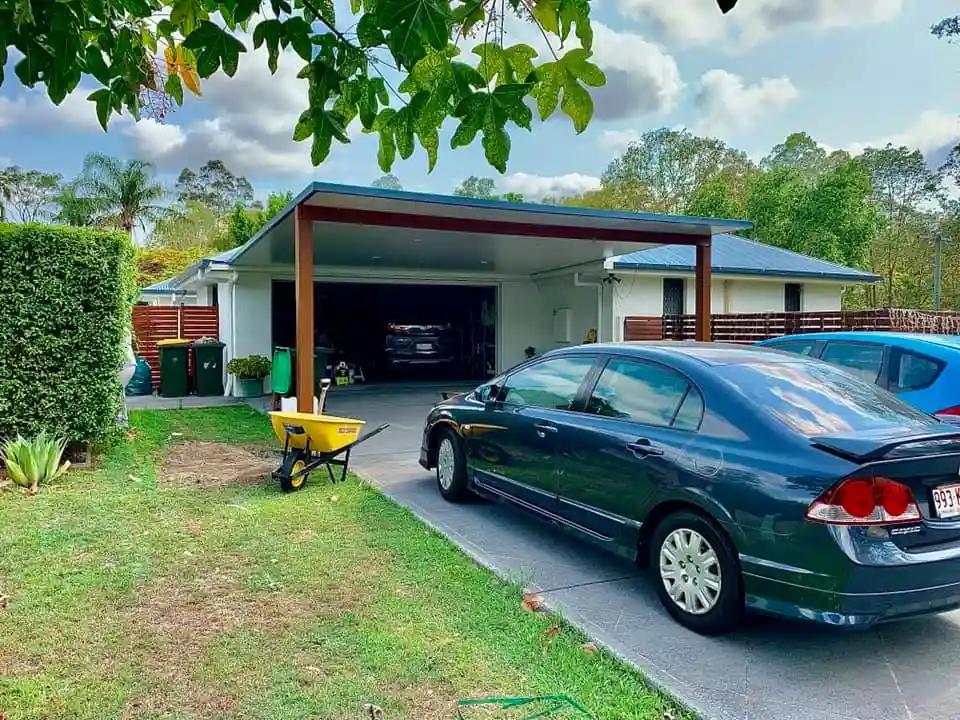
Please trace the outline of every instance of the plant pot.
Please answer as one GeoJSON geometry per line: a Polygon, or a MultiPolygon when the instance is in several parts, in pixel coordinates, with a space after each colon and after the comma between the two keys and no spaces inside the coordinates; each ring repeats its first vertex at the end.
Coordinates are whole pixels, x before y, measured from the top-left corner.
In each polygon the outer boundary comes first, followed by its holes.
{"type": "Polygon", "coordinates": [[[236,378],[236,396],[246,398],[259,397],[264,394],[263,389],[264,385],[263,378],[236,378]]]}

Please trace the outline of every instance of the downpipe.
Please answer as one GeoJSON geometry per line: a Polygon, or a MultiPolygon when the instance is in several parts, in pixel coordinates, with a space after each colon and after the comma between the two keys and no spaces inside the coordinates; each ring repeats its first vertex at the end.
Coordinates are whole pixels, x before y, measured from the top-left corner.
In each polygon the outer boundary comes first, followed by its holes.
{"type": "MultiPolygon", "coordinates": [[[[237,323],[236,302],[236,286],[238,278],[238,274],[233,271],[227,284],[229,289],[230,303],[230,341],[227,345],[227,359],[224,365],[224,369],[236,353],[236,327],[237,323]]],[[[233,375],[227,373],[227,379],[224,385],[224,396],[229,398],[232,394],[235,380],[233,375]]]]}

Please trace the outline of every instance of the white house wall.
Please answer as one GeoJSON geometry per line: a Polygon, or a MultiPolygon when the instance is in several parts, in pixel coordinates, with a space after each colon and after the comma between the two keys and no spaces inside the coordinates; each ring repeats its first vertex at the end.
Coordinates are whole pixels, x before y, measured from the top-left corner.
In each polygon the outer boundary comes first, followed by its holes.
{"type": "Polygon", "coordinates": [[[742,280],[729,280],[727,286],[727,313],[734,314],[769,312],[784,312],[784,307],[785,282],[742,280]]]}
{"type": "Polygon", "coordinates": [[[531,318],[539,318],[541,298],[536,284],[530,281],[501,282],[498,299],[497,316],[498,373],[508,369],[521,362],[526,358],[525,349],[530,346],[539,347],[539,328],[531,328],[531,318]]]}
{"type": "Polygon", "coordinates": [[[838,284],[809,283],[803,285],[802,298],[802,308],[804,312],[823,312],[840,310],[842,303],[842,286],[838,284]]]}
{"type": "Polygon", "coordinates": [[[560,277],[537,280],[536,285],[540,296],[539,309],[539,317],[535,327],[530,327],[530,319],[538,316],[527,313],[529,343],[540,352],[582,343],[590,329],[598,329],[598,289],[593,286],[575,286],[574,273],[560,277]],[[555,331],[557,318],[568,318],[569,333],[562,333],[559,337],[555,331]],[[539,341],[534,340],[539,330],[539,341]]]}

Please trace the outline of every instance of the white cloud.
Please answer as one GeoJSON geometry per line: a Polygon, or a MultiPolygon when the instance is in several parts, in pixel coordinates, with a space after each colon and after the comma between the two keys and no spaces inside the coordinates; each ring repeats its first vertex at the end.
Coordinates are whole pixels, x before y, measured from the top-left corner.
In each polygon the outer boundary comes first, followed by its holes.
{"type": "Polygon", "coordinates": [[[905,0],[753,0],[741,3],[727,15],[721,15],[715,0],[618,0],[620,12],[627,17],[650,23],[659,39],[696,45],[705,45],[725,40],[735,45],[751,45],[764,40],[779,31],[795,27],[819,29],[856,26],[889,21],[901,13],[905,0]]]}
{"type": "Polygon", "coordinates": [[[294,143],[292,133],[298,117],[307,106],[307,82],[296,77],[304,62],[291,52],[281,53],[276,74],[272,76],[267,67],[265,47],[253,51],[250,36],[240,35],[239,39],[251,50],[241,56],[239,69],[233,79],[220,73],[202,82],[203,97],[199,99],[187,94],[185,102],[206,112],[208,118],[186,125],[175,124],[175,114],[162,125],[149,118],[123,128],[137,156],[155,163],[161,171],[175,172],[187,166],[197,166],[211,159],[223,159],[233,172],[257,178],[301,176],[312,173],[309,141],[294,143]]]}
{"type": "Polygon", "coordinates": [[[59,106],[53,104],[42,87],[25,90],[23,95],[14,99],[9,97],[0,97],[0,128],[28,126],[33,130],[40,129],[62,129],[103,132],[96,117],[95,104],[85,99],[94,89],[81,86],[65,98],[59,106]]]}
{"type": "Polygon", "coordinates": [[[560,176],[550,177],[520,173],[515,173],[505,177],[498,181],[498,190],[502,192],[514,192],[523,194],[526,200],[541,200],[548,197],[563,197],[583,193],[601,188],[600,178],[576,173],[570,173],[560,176]]]}
{"type": "Polygon", "coordinates": [[[749,129],[773,114],[780,112],[798,97],[798,90],[788,77],[764,78],[753,84],[746,83],[742,77],[721,69],[712,69],[703,74],[699,81],[696,104],[700,112],[700,117],[696,125],[696,133],[722,137],[749,129]]]}
{"type": "Polygon", "coordinates": [[[626,150],[630,143],[640,139],[641,134],[633,129],[628,129],[624,130],[607,130],[602,133],[598,139],[598,144],[603,148],[611,151],[615,154],[620,154],[626,150]]]}
{"type": "Polygon", "coordinates": [[[844,149],[854,154],[859,154],[867,147],[882,147],[891,144],[920,150],[925,156],[949,146],[953,146],[960,142],[960,117],[956,114],[943,112],[936,110],[928,110],[923,112],[911,126],[904,131],[868,141],[850,143],[844,149]]]}

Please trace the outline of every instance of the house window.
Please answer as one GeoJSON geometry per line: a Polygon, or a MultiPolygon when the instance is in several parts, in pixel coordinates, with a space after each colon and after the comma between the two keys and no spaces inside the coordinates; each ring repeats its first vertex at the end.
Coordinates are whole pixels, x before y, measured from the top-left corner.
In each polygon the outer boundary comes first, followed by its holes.
{"type": "Polygon", "coordinates": [[[218,307],[219,303],[218,290],[218,285],[214,283],[211,287],[209,295],[210,306],[218,307]]]}
{"type": "Polygon", "coordinates": [[[784,289],[784,308],[786,312],[800,312],[802,308],[802,284],[786,283],[784,289]]]}
{"type": "Polygon", "coordinates": [[[685,280],[681,278],[664,278],[663,283],[663,315],[681,315],[685,313],[685,280]]]}

